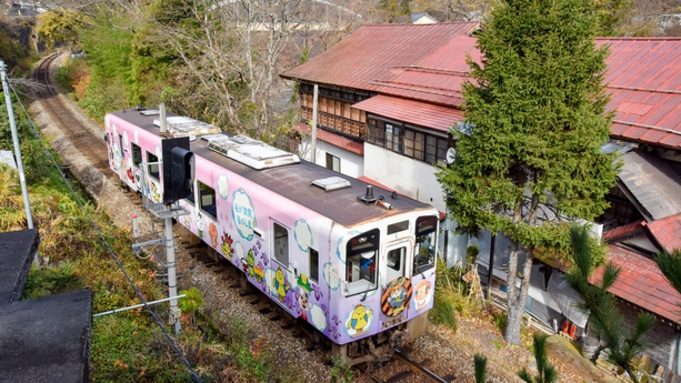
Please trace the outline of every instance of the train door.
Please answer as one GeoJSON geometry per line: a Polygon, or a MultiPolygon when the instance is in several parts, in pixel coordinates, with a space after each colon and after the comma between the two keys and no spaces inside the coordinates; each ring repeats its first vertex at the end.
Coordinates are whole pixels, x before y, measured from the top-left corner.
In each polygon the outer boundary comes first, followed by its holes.
{"type": "Polygon", "coordinates": [[[383,246],[383,254],[385,254],[385,262],[383,262],[382,273],[385,277],[383,284],[381,300],[381,310],[385,316],[384,321],[384,326],[387,327],[393,323],[400,322],[402,317],[406,319],[412,292],[411,283],[410,256],[413,250],[413,242],[408,239],[387,244],[383,246]]]}
{"type": "Polygon", "coordinates": [[[271,254],[270,261],[272,268],[272,278],[268,288],[271,294],[281,305],[290,310],[291,304],[294,294],[291,290],[292,282],[290,279],[296,276],[289,272],[290,268],[290,262],[289,253],[291,238],[289,228],[271,219],[270,218],[271,236],[271,254]]]}
{"type": "Polygon", "coordinates": [[[134,143],[130,143],[132,155],[126,160],[126,168],[120,170],[125,173],[123,178],[128,186],[135,191],[139,191],[140,187],[141,176],[140,171],[141,163],[143,162],[142,157],[142,152],[141,147],[134,143]]]}

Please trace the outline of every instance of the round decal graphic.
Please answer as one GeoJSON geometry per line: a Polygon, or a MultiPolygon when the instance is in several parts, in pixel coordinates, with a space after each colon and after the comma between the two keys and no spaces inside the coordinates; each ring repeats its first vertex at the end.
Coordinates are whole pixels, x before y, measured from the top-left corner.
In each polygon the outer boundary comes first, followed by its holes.
{"type": "Polygon", "coordinates": [[[339,273],[332,263],[328,262],[323,265],[323,276],[325,281],[330,288],[335,291],[340,287],[341,282],[341,278],[339,273]]]}
{"type": "Polygon", "coordinates": [[[257,225],[255,213],[253,204],[250,198],[242,188],[233,193],[232,201],[232,216],[238,232],[241,237],[249,241],[253,239],[254,235],[253,230],[257,225]]]}
{"type": "Polygon", "coordinates": [[[429,304],[432,300],[434,294],[434,290],[430,281],[424,280],[417,285],[414,292],[413,306],[415,310],[420,311],[429,304]]]}
{"type": "Polygon", "coordinates": [[[223,200],[227,200],[229,196],[228,178],[226,174],[220,174],[217,181],[218,189],[219,194],[223,200]]]}
{"type": "Polygon", "coordinates": [[[309,224],[304,220],[302,219],[295,222],[294,227],[294,237],[298,246],[301,251],[307,252],[309,248],[312,244],[312,235],[311,230],[309,224]]]}
{"type": "Polygon", "coordinates": [[[381,309],[386,316],[395,316],[401,313],[407,306],[411,298],[412,292],[411,280],[406,277],[398,277],[390,283],[384,292],[381,301],[381,309]]]}

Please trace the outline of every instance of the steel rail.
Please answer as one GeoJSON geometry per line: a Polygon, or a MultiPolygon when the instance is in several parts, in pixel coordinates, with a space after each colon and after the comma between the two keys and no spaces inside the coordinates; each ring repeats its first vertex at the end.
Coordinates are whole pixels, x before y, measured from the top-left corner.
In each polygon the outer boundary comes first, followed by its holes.
{"type": "Polygon", "coordinates": [[[437,383],[450,383],[445,380],[427,368],[423,366],[398,350],[395,350],[393,357],[400,360],[404,362],[408,365],[410,369],[426,377],[429,381],[437,383]]]}
{"type": "Polygon", "coordinates": [[[50,84],[49,67],[58,56],[57,52],[43,59],[34,73],[34,78],[39,82],[45,85],[50,93],[45,92],[41,87],[39,91],[41,99],[48,108],[50,113],[61,125],[65,129],[69,132],[71,137],[77,141],[79,147],[87,151],[93,159],[96,159],[95,166],[107,170],[109,169],[108,156],[108,152],[105,145],[101,142],[99,137],[97,137],[72,116],[70,112],[66,109],[58,99],[58,94],[54,90],[50,84]],[[103,159],[96,151],[106,153],[103,159]]]}

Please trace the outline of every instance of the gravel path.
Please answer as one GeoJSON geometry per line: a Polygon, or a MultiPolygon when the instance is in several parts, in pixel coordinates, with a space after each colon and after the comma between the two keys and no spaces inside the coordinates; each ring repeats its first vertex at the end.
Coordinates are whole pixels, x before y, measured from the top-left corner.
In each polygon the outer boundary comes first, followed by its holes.
{"type": "MultiPolygon", "coordinates": [[[[225,280],[231,273],[220,273],[193,258],[176,237],[176,255],[178,263],[178,273],[184,274],[180,281],[182,289],[195,286],[203,292],[207,308],[218,317],[218,324],[223,330],[229,327],[231,318],[239,318],[248,324],[250,331],[258,336],[252,340],[255,348],[259,344],[267,344],[269,353],[280,362],[274,367],[283,372],[287,371],[305,382],[329,382],[332,368],[326,364],[321,351],[314,350],[306,339],[294,336],[298,332],[294,329],[282,329],[288,320],[273,322],[259,311],[266,303],[250,304],[256,296],[240,296],[240,289],[228,287],[234,281],[225,280]]],[[[489,319],[459,318],[459,329],[456,333],[442,326],[431,325],[428,331],[412,345],[411,357],[421,363],[428,358],[427,366],[442,375],[453,374],[457,383],[473,382],[473,355],[480,352],[488,356],[489,382],[520,382],[515,373],[523,367],[534,366],[530,343],[515,347],[507,346],[489,319]]],[[[138,197],[133,193],[124,193],[118,180],[111,174],[102,174],[95,169],[86,157],[78,152],[67,136],[50,119],[40,102],[33,102],[30,107],[34,119],[51,145],[59,154],[64,162],[70,165],[71,172],[84,184],[102,209],[121,227],[131,228],[131,215],[137,214],[141,233],[148,236],[150,232],[152,216],[140,206],[138,197]]],[[[585,382],[605,382],[604,378],[595,374],[580,376],[585,373],[577,366],[558,364],[559,360],[553,360],[561,373],[560,382],[572,383],[585,382]]],[[[77,106],[71,105],[73,112],[99,136],[103,136],[103,129],[83,115],[77,106]]],[[[235,381],[237,375],[226,366],[220,381],[235,381]]],[[[354,381],[362,382],[369,381],[356,371],[354,381]]],[[[418,381],[418,377],[412,377],[409,381],[418,381]]],[[[156,224],[157,231],[162,226],[156,224]]]]}

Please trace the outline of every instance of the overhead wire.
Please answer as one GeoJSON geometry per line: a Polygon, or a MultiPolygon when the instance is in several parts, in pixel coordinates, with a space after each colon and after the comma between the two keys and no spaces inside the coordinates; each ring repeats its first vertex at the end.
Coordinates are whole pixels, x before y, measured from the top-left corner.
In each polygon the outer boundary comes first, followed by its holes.
{"type": "Polygon", "coordinates": [[[171,346],[176,352],[181,360],[186,366],[192,377],[195,382],[201,383],[202,381],[189,362],[185,357],[173,339],[167,331],[155,312],[151,309],[146,300],[138,289],[120,261],[111,248],[100,229],[94,221],[85,207],[81,200],[72,188],[65,175],[57,164],[57,162],[50,151],[47,145],[43,140],[17,93],[10,83],[10,87],[14,93],[24,113],[30,124],[34,134],[38,140],[42,143],[43,147],[57,169],[60,175],[66,184],[74,198],[90,221],[93,228],[95,229],[110,255],[126,278],[137,296],[142,302],[144,306],[167,339],[171,346]]]}

